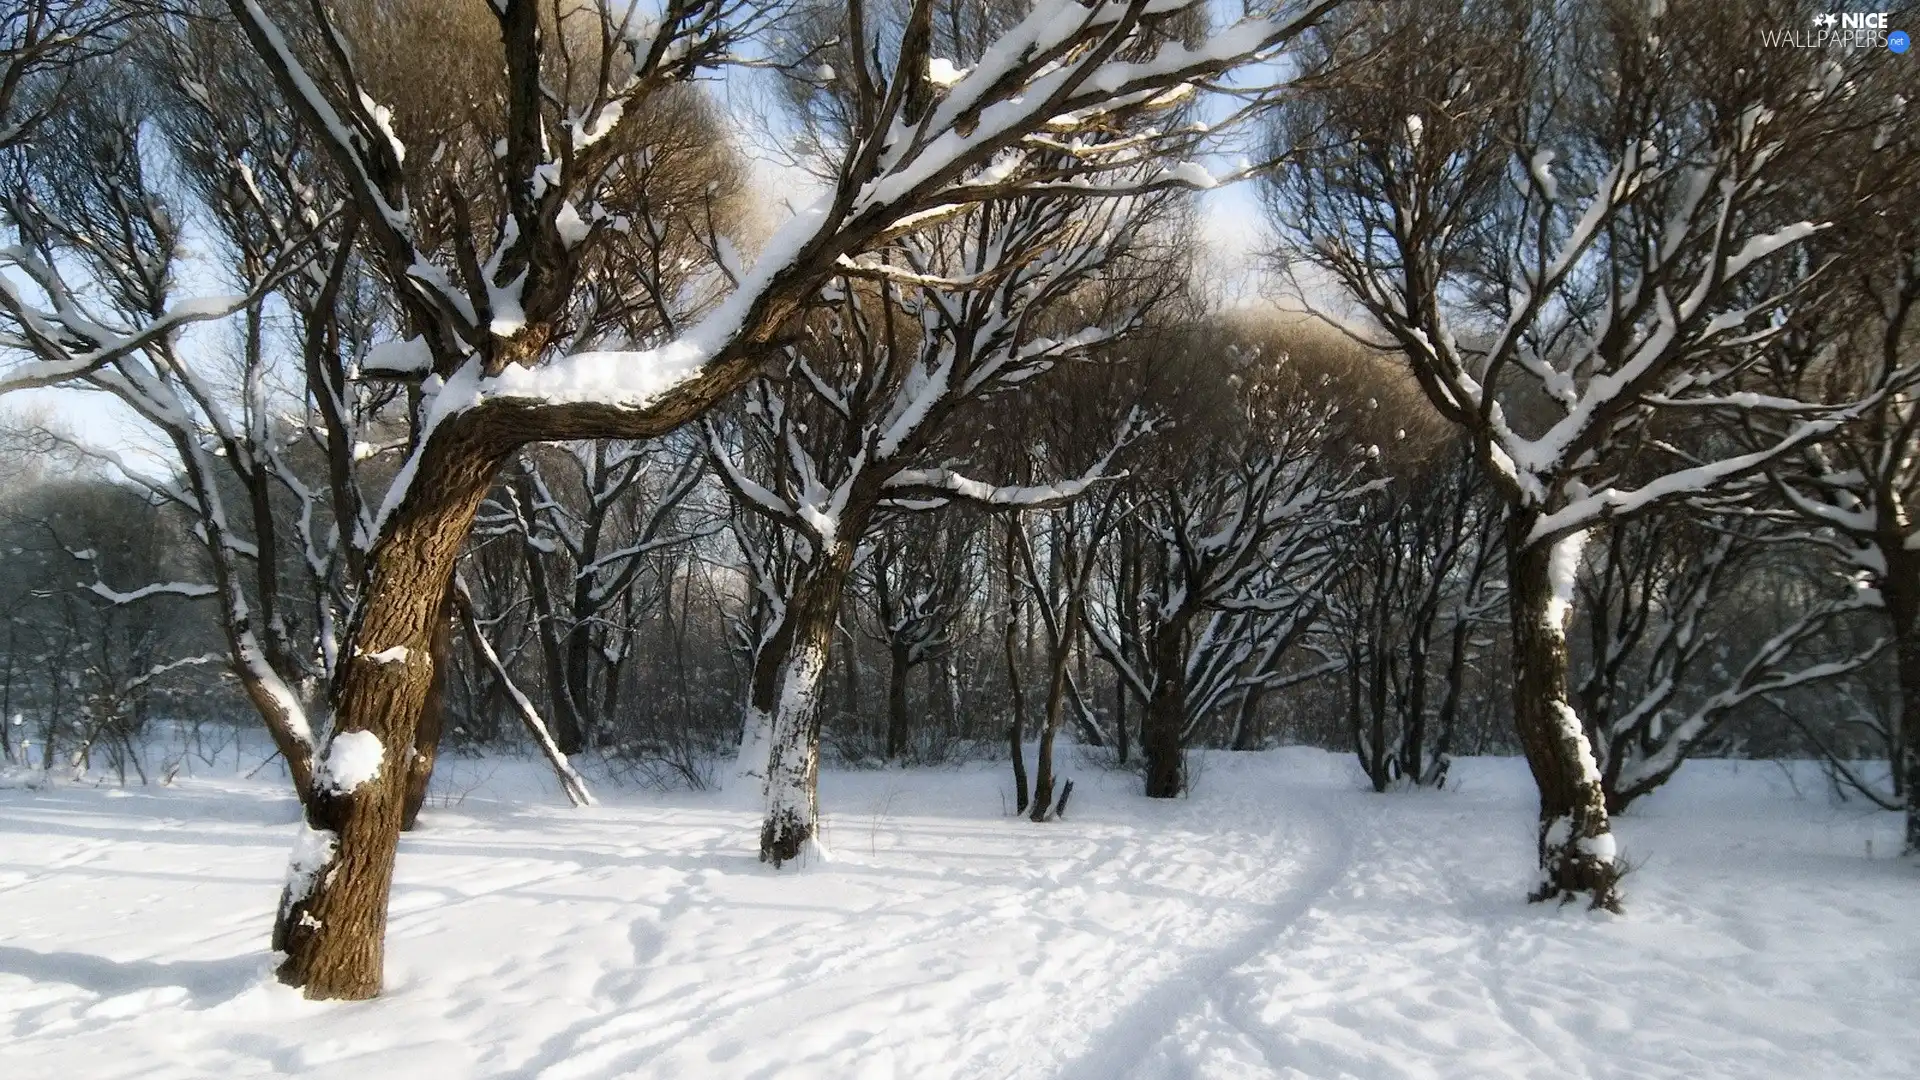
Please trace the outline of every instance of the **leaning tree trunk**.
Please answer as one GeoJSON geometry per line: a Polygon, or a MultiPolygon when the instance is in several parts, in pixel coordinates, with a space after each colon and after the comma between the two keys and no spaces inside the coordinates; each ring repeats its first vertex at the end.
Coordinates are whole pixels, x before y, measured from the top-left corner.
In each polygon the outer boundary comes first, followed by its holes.
{"type": "Polygon", "coordinates": [[[558,614],[551,584],[540,552],[528,544],[524,553],[536,632],[540,645],[548,685],[553,736],[562,753],[575,754],[585,750],[584,723],[576,710],[576,701],[569,687],[568,670],[557,625],[558,614]]]}
{"type": "Polygon", "coordinates": [[[817,780],[821,722],[820,693],[831,650],[844,583],[852,565],[853,549],[849,544],[835,544],[805,570],[786,613],[791,629],[787,655],[780,669],[778,694],[773,706],[766,775],[766,809],[761,838],[761,859],[777,867],[796,858],[815,835],[817,824],[817,780]]]}
{"type": "Polygon", "coordinates": [[[1184,790],[1183,731],[1186,720],[1185,653],[1184,642],[1187,617],[1182,613],[1167,621],[1155,636],[1153,643],[1154,683],[1142,723],[1141,748],[1146,767],[1145,794],[1152,798],[1175,798],[1184,790]]]}
{"type": "Polygon", "coordinates": [[[1514,660],[1513,705],[1516,728],[1539,792],[1538,853],[1542,879],[1533,901],[1589,895],[1592,905],[1618,911],[1618,867],[1600,775],[1587,736],[1570,702],[1567,630],[1570,597],[1585,535],[1564,538],[1556,543],[1527,542],[1536,515],[1511,511],[1507,527],[1510,614],[1514,660]]]}
{"type": "Polygon", "coordinates": [[[366,999],[381,989],[387,903],[407,786],[403,748],[410,748],[434,679],[433,648],[454,566],[478,508],[492,484],[503,455],[477,441],[448,435],[436,441],[418,474],[434,481],[412,485],[369,559],[371,576],[339,678],[333,733],[305,808],[305,829],[293,853],[273,935],[273,947],[286,955],[276,974],[314,999],[366,999]]]}

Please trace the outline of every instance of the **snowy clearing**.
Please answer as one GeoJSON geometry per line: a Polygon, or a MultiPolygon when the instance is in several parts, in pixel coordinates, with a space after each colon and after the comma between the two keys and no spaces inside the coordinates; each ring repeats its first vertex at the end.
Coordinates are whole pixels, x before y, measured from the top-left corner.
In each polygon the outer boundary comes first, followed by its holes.
{"type": "Polygon", "coordinates": [[[1818,784],[1763,763],[1698,762],[1616,825],[1631,874],[1626,918],[1521,903],[1533,871],[1531,782],[1518,760],[1461,760],[1452,790],[1380,796],[1365,791],[1349,756],[1296,750],[1202,758],[1191,799],[1148,802],[1134,777],[1078,767],[1070,821],[1040,826],[1004,817],[1001,770],[831,772],[822,781],[830,861],[775,873],[754,861],[758,816],[717,795],[606,793],[606,806],[568,811],[532,762],[447,759],[438,780],[446,791],[402,844],[388,943],[388,992],[373,1003],[311,1004],[266,979],[266,940],[298,813],[291,795],[267,781],[184,779],[171,788],[0,789],[0,1073],[13,1080],[281,1075],[566,1078],[683,1077],[1856,1077],[1907,1075],[1920,1056],[1920,942],[1911,931],[1920,871],[1898,858],[1899,817],[1830,804],[1818,784]]]}

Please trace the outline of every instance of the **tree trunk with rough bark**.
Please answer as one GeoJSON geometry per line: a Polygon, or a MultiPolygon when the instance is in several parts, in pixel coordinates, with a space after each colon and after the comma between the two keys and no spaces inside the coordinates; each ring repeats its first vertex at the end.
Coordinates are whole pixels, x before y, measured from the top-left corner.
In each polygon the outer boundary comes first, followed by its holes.
{"type": "MultiPolygon", "coordinates": [[[[582,749],[598,744],[604,737],[600,728],[612,715],[600,711],[593,692],[593,654],[597,651],[591,636],[591,622],[584,619],[571,626],[564,642],[564,659],[566,667],[565,691],[569,698],[582,749]]],[[[575,612],[587,611],[586,607],[576,602],[575,612]]],[[[589,618],[599,617],[596,610],[589,618]]]]}
{"type": "Polygon", "coordinates": [[[766,809],[761,836],[760,859],[777,867],[799,857],[806,844],[815,838],[817,826],[817,782],[821,718],[821,686],[830,658],[843,586],[852,566],[853,547],[836,543],[806,569],[795,591],[786,616],[790,632],[788,651],[779,673],[779,687],[773,706],[766,781],[766,809]]]}
{"type": "Polygon", "coordinates": [[[1236,751],[1252,751],[1262,749],[1266,739],[1264,717],[1260,708],[1265,695],[1263,688],[1253,687],[1246,692],[1237,706],[1231,748],[1236,751]]]}
{"type": "Polygon", "coordinates": [[[431,655],[434,673],[427,701],[417,722],[413,744],[413,753],[407,761],[406,794],[402,820],[402,831],[412,831],[425,802],[445,725],[445,692],[447,680],[452,670],[452,621],[454,614],[453,590],[450,586],[433,634],[431,655]]]}
{"type": "Polygon", "coordinates": [[[1513,509],[1507,525],[1509,596],[1514,661],[1513,702],[1515,725],[1539,792],[1538,856],[1542,879],[1531,900],[1588,896],[1593,907],[1619,911],[1619,868],[1600,775],[1586,735],[1570,701],[1567,626],[1573,576],[1577,570],[1583,536],[1570,537],[1557,543],[1527,542],[1536,515],[1513,509]]]}
{"type": "Polygon", "coordinates": [[[1054,779],[1053,760],[1056,728],[1051,718],[1042,725],[1037,746],[1032,796],[1028,807],[1030,819],[1037,823],[1045,821],[1053,798],[1054,779]]]}
{"type": "Polygon", "coordinates": [[[381,987],[387,902],[407,789],[403,747],[411,747],[433,683],[433,648],[455,562],[504,454],[449,433],[422,464],[421,474],[434,482],[413,484],[369,560],[371,576],[341,677],[328,756],[316,770],[312,795],[305,807],[305,832],[294,853],[273,934],[273,947],[284,955],[277,977],[315,999],[365,999],[377,995],[381,987]],[[377,738],[380,754],[378,773],[344,788],[331,749],[364,733],[377,738]]]}
{"type": "Polygon", "coordinates": [[[1426,708],[1428,669],[1428,647],[1426,638],[1430,631],[1432,620],[1431,613],[1423,613],[1422,617],[1412,620],[1408,662],[1407,696],[1404,703],[1405,733],[1400,760],[1400,774],[1417,785],[1426,771],[1426,708]]]}

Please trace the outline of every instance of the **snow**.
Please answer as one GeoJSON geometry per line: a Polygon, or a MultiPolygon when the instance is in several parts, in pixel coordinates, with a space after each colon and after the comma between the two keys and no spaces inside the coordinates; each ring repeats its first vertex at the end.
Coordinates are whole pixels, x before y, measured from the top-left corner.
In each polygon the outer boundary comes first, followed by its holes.
{"type": "Polygon", "coordinates": [[[380,738],[369,730],[339,732],[331,741],[324,764],[326,781],[338,792],[350,793],[377,778],[381,770],[384,748],[380,738]]]}
{"type": "Polygon", "coordinates": [[[375,652],[361,654],[368,660],[376,664],[403,664],[407,662],[410,652],[409,648],[405,646],[395,646],[375,652]]]}
{"type": "Polygon", "coordinates": [[[613,792],[601,808],[566,810],[543,766],[528,760],[446,758],[420,829],[403,837],[390,915],[387,994],[373,1003],[311,1004],[266,979],[266,940],[296,804],[276,783],[200,777],[124,792],[65,784],[0,792],[0,887],[8,890],[0,966],[0,1054],[9,1080],[255,1076],[613,1077],[1224,1078],[1821,1077],[1826,1080],[1907,1075],[1920,1050],[1910,1004],[1920,989],[1920,945],[1910,932],[1914,868],[1898,859],[1899,817],[1826,802],[1815,768],[1697,761],[1615,824],[1631,873],[1624,918],[1518,900],[1533,879],[1534,802],[1523,761],[1457,758],[1447,791],[1372,795],[1347,755],[1292,751],[1198,757],[1191,799],[1145,801],[1134,777],[1067,762],[1077,786],[1068,819],[1038,827],[1009,817],[1004,767],[824,774],[822,800],[835,861],[773,873],[753,857],[759,817],[710,794],[613,792]]]}
{"type": "Polygon", "coordinates": [[[576,116],[569,120],[570,136],[573,148],[577,152],[586,149],[602,139],[618,125],[624,113],[626,102],[625,98],[615,98],[602,106],[589,121],[576,116]]]}
{"type": "Polygon", "coordinates": [[[362,108],[387,141],[396,162],[404,162],[406,154],[405,146],[395,133],[392,124],[392,114],[389,108],[376,102],[362,91],[359,95],[359,102],[362,108]]]}
{"type": "Polygon", "coordinates": [[[418,335],[407,338],[383,342],[372,347],[362,364],[363,372],[400,375],[424,375],[432,370],[432,353],[424,338],[418,335]]]}
{"type": "Polygon", "coordinates": [[[1546,200],[1550,202],[1557,199],[1557,181],[1552,172],[1552,165],[1555,159],[1555,152],[1543,149],[1536,152],[1531,158],[1529,164],[1530,173],[1546,200]]]}
{"type": "Polygon", "coordinates": [[[724,781],[725,788],[743,808],[755,811],[762,809],[772,733],[772,717],[749,704],[745,707],[742,739],[735,761],[724,781]]]}
{"type": "Polygon", "coordinates": [[[112,604],[121,605],[130,604],[154,595],[174,595],[192,598],[202,598],[215,595],[218,590],[213,586],[201,583],[183,582],[170,582],[154,583],[126,592],[115,590],[103,582],[95,581],[82,584],[89,591],[112,604]]]}
{"type": "Polygon", "coordinates": [[[1812,222],[1802,221],[1763,235],[1751,237],[1737,253],[1726,260],[1724,276],[1730,279],[1739,276],[1752,264],[1819,231],[1821,227],[1812,222]]]}
{"type": "Polygon", "coordinates": [[[562,205],[555,218],[555,225],[557,234],[564,245],[570,249],[584,241],[590,235],[591,227],[581,216],[573,203],[567,202],[562,205]]]}
{"type": "Polygon", "coordinates": [[[314,880],[331,862],[338,845],[338,835],[330,830],[314,829],[302,821],[297,827],[293,846],[286,869],[287,901],[295,903],[311,895],[314,880]]]}
{"type": "Polygon", "coordinates": [[[1168,181],[1198,190],[1207,190],[1219,186],[1216,178],[1200,163],[1188,161],[1162,169],[1159,176],[1168,181]]]}
{"type": "Polygon", "coordinates": [[[1618,849],[1616,839],[1609,831],[1595,836],[1582,838],[1578,845],[1581,850],[1601,861],[1610,862],[1617,858],[1618,849]]]}
{"type": "Polygon", "coordinates": [[[928,82],[942,88],[951,88],[967,75],[967,69],[957,67],[950,60],[943,58],[934,58],[929,61],[928,70],[928,82]]]}
{"type": "Polygon", "coordinates": [[[889,477],[884,486],[891,488],[929,488],[944,492],[984,505],[1000,507],[1039,506],[1076,497],[1102,478],[1098,466],[1088,475],[1078,479],[1037,486],[995,486],[943,469],[904,469],[889,477]]]}
{"type": "Polygon", "coordinates": [[[795,214],[768,242],[754,266],[734,292],[680,338],[654,348],[640,350],[590,351],[571,354],[539,367],[511,366],[499,375],[481,380],[470,394],[435,407],[443,415],[493,399],[527,399],[549,404],[596,403],[633,410],[649,405],[661,395],[696,375],[705,363],[745,332],[752,307],[816,236],[826,218],[827,205],[824,200],[795,214]]]}
{"type": "Polygon", "coordinates": [[[1589,533],[1581,530],[1560,538],[1551,545],[1548,568],[1550,596],[1545,614],[1549,628],[1564,631],[1570,620],[1578,575],[1589,533]]]}

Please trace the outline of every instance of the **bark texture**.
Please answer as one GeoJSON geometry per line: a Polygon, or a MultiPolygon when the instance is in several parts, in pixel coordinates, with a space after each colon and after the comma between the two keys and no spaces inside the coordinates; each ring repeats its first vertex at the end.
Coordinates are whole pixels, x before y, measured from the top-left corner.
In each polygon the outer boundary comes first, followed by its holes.
{"type": "Polygon", "coordinates": [[[379,738],[384,756],[377,776],[346,791],[329,775],[318,775],[305,809],[309,840],[297,851],[274,929],[273,947],[286,955],[277,972],[282,982],[302,988],[310,999],[364,999],[377,995],[381,987],[388,894],[405,805],[408,771],[404,748],[414,747],[418,723],[434,685],[433,638],[444,629],[445,600],[455,562],[479,505],[492,484],[502,454],[454,436],[438,443],[432,484],[415,484],[370,560],[372,576],[341,680],[335,715],[335,743],[346,733],[368,732],[379,738]],[[398,661],[386,658],[402,647],[407,651],[398,661]]]}
{"type": "Polygon", "coordinates": [[[379,738],[385,756],[378,776],[348,793],[332,789],[317,772],[305,813],[309,836],[296,850],[273,933],[274,949],[285,954],[277,977],[315,999],[364,999],[380,992],[388,893],[404,810],[407,769],[400,748],[412,747],[432,687],[434,646],[456,560],[471,530],[473,519],[505,461],[524,444],[545,439],[650,438],[671,430],[704,411],[749,376],[756,353],[746,349],[676,387],[643,412],[590,403],[554,407],[504,398],[443,421],[422,449],[415,479],[391,514],[368,560],[370,576],[337,685],[333,736],[366,731],[379,738]],[[377,662],[375,657],[405,648],[405,662],[377,662]]]}
{"type": "Polygon", "coordinates": [[[445,724],[445,686],[451,667],[453,600],[453,590],[450,586],[433,634],[431,656],[433,671],[428,697],[417,723],[412,744],[413,751],[406,763],[406,791],[402,822],[402,831],[412,831],[425,803],[445,724]]]}

